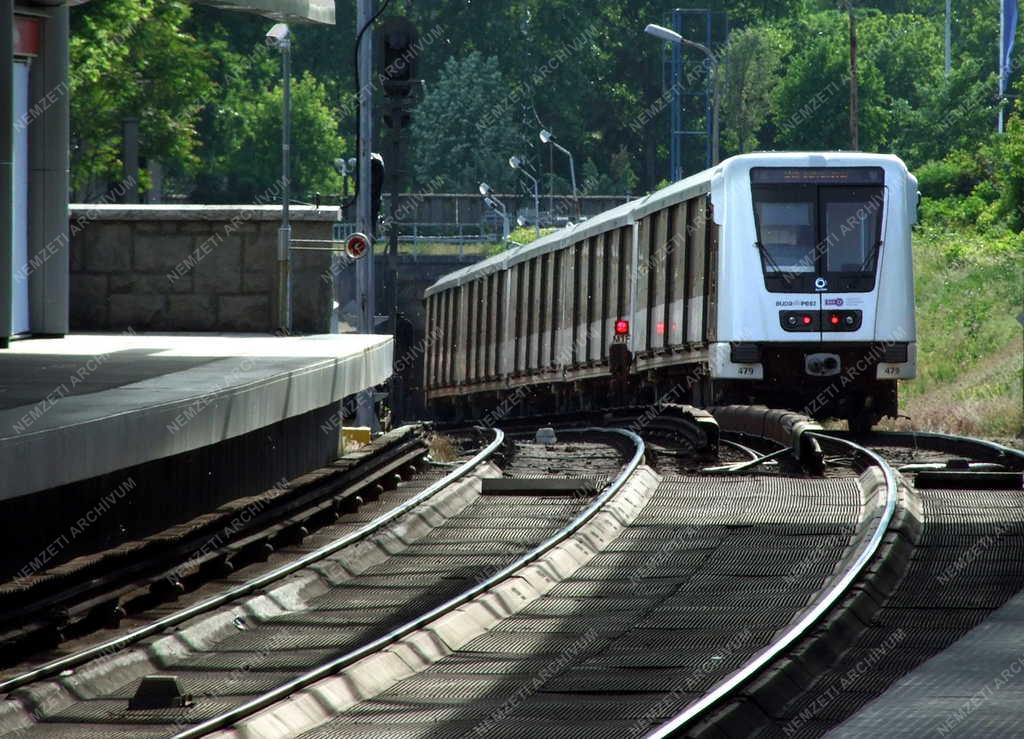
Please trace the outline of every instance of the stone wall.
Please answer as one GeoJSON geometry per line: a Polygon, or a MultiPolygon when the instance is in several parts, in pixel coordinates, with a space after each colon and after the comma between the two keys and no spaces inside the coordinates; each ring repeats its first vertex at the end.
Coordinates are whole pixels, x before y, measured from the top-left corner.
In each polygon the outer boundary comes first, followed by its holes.
{"type": "MultiPolygon", "coordinates": [[[[71,237],[70,319],[72,331],[119,331],[244,332],[269,333],[277,329],[276,258],[280,208],[272,206],[82,206],[72,206],[71,237]]],[[[378,312],[389,317],[395,303],[408,321],[396,332],[390,319],[377,326],[378,333],[396,334],[393,411],[397,419],[423,418],[425,411],[422,394],[423,357],[431,327],[425,326],[423,291],[443,275],[479,260],[480,256],[400,254],[394,263],[385,255],[377,256],[375,269],[378,312]]],[[[338,317],[344,330],[354,330],[358,324],[355,264],[341,258],[332,272],[330,252],[292,251],[293,329],[299,333],[329,333],[335,286],[339,297],[338,317]]],[[[336,209],[293,209],[293,239],[330,239],[336,209]]]]}
{"type": "MultiPolygon", "coordinates": [[[[71,244],[70,319],[72,331],[93,330],[184,331],[269,332],[277,328],[276,258],[280,208],[275,206],[71,206],[71,244]]],[[[332,296],[329,252],[292,251],[293,330],[308,333],[329,331],[332,296]]],[[[292,213],[293,239],[329,239],[338,209],[293,208],[292,213]]]]}

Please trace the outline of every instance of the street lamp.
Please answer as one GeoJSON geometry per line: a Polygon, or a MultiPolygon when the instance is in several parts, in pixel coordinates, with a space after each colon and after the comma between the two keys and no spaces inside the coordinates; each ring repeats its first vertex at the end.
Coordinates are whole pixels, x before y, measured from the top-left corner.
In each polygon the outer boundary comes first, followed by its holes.
{"type": "Polygon", "coordinates": [[[353,156],[348,158],[336,158],[334,161],[334,167],[337,173],[343,177],[343,191],[342,196],[344,201],[348,200],[348,177],[356,171],[356,160],[353,156]]]}
{"type": "Polygon", "coordinates": [[[571,179],[573,196],[577,219],[579,216],[580,212],[575,173],[574,160],[571,152],[556,142],[553,134],[546,129],[542,129],[539,134],[541,142],[551,145],[568,156],[570,164],[571,179]]]}
{"type": "Polygon", "coordinates": [[[712,164],[717,164],[719,160],[719,101],[717,91],[717,76],[716,72],[718,61],[713,52],[705,45],[689,40],[672,30],[656,24],[648,24],[645,28],[645,33],[670,43],[688,46],[701,52],[707,57],[709,64],[709,86],[711,90],[712,102],[712,164]]]}
{"type": "Polygon", "coordinates": [[[509,160],[510,167],[519,171],[530,179],[533,184],[533,190],[535,209],[535,217],[536,237],[540,238],[539,213],[539,183],[536,177],[527,170],[524,162],[521,157],[513,155],[509,160]]]}
{"type": "Polygon", "coordinates": [[[510,226],[508,212],[504,204],[493,192],[490,186],[485,182],[481,182],[478,188],[486,206],[495,212],[502,218],[503,226],[503,241],[507,241],[510,236],[510,226]]]}
{"type": "Polygon", "coordinates": [[[291,304],[290,244],[291,238],[290,213],[290,149],[291,127],[291,95],[290,86],[291,64],[291,39],[289,26],[284,23],[277,23],[266,33],[265,42],[270,48],[280,50],[282,58],[283,98],[282,129],[282,214],[278,242],[278,286],[279,302],[278,321],[280,329],[287,334],[292,329],[291,304]]]}

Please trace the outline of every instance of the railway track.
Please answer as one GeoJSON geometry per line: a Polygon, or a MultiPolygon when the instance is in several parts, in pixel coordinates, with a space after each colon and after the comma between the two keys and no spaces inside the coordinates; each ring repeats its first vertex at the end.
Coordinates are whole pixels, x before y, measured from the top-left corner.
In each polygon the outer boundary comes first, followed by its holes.
{"type": "Polygon", "coordinates": [[[8,668],[19,660],[98,630],[117,628],[123,619],[130,623],[143,613],[175,601],[213,581],[221,581],[240,568],[250,570],[275,557],[274,552],[300,549],[308,538],[347,513],[350,520],[360,506],[364,515],[376,507],[381,495],[405,478],[415,477],[427,450],[421,428],[405,427],[382,437],[364,450],[345,456],[331,465],[277,485],[262,494],[234,501],[198,518],[137,541],[128,542],[93,555],[80,557],[29,577],[19,578],[0,586],[0,658],[8,668]]]}
{"type": "MultiPolygon", "coordinates": [[[[857,504],[865,503],[856,524],[842,518],[842,506],[822,506],[805,483],[796,483],[797,465],[770,453],[772,445],[761,438],[760,473],[752,479],[784,485],[773,490],[775,539],[784,539],[782,527],[812,510],[820,516],[801,532],[800,559],[741,531],[758,527],[732,512],[703,508],[699,531],[705,533],[717,513],[731,534],[704,548],[712,552],[689,570],[672,570],[682,522],[658,508],[659,492],[606,553],[549,592],[547,596],[444,660],[300,736],[304,737],[473,736],[763,736],[819,735],[826,722],[812,726],[788,713],[821,680],[840,682],[846,674],[861,674],[864,658],[898,648],[899,637],[878,628],[859,631],[851,621],[888,618],[904,583],[915,582],[914,559],[925,508],[879,452],[821,433],[813,444],[833,466],[819,485],[834,492],[858,472],[857,504]],[[739,567],[727,548],[745,540],[758,546],[739,567]],[[811,508],[787,512],[778,500],[795,491],[811,508]],[[649,587],[637,589],[637,567],[658,570],[649,587]],[[675,536],[651,537],[643,528],[665,527],[667,518],[675,536]],[[808,549],[806,540],[817,526],[819,539],[808,549]],[[834,467],[845,459],[851,467],[846,474],[834,467]],[[766,456],[774,456],[776,469],[766,468],[766,456]],[[633,571],[630,577],[621,578],[624,563],[633,571]]],[[[658,459],[664,485],[681,482],[692,468],[671,453],[658,459]]],[[[971,448],[983,456],[1004,452],[960,439],[957,460],[971,448]]],[[[747,445],[723,437],[723,444],[749,455],[759,453],[747,445]]],[[[879,690],[897,676],[890,666],[874,683],[879,690]]],[[[1014,583],[1003,583],[1005,592],[1015,592],[1014,583]]],[[[965,625],[952,618],[953,632],[965,625]]]]}
{"type": "MultiPolygon", "coordinates": [[[[47,661],[25,664],[9,669],[0,681],[0,690],[9,700],[0,705],[0,728],[7,729],[37,715],[36,696],[40,693],[74,691],[75,675],[98,669],[116,670],[123,660],[131,665],[132,657],[124,651],[132,647],[155,655],[162,635],[199,633],[199,641],[215,632],[227,613],[237,613],[244,619],[246,610],[238,605],[240,599],[270,592],[271,587],[290,578],[307,587],[318,579],[317,575],[300,576],[341,551],[371,540],[390,524],[435,501],[437,497],[499,453],[505,437],[499,432],[492,432],[490,441],[461,464],[428,468],[421,473],[412,473],[406,458],[414,452],[416,460],[422,459],[425,447],[418,436],[412,449],[406,448],[362,472],[367,473],[355,490],[345,491],[343,503],[354,508],[311,536],[304,543],[294,542],[260,565],[241,570],[224,580],[207,582],[192,594],[194,602],[184,607],[150,610],[109,637],[105,631],[66,645],[65,653],[47,661]],[[44,681],[68,679],[66,687],[44,681]],[[398,468],[410,479],[402,482],[398,468]],[[395,469],[394,461],[404,465],[395,469]]],[[[317,506],[329,510],[338,503],[329,497],[317,506]]],[[[306,508],[303,513],[317,513],[306,508]]]]}
{"type": "MultiPolygon", "coordinates": [[[[332,584],[301,604],[312,622],[303,622],[294,601],[274,614],[261,612],[258,596],[227,624],[230,637],[216,639],[216,646],[175,654],[173,648],[148,665],[151,670],[174,674],[194,695],[190,706],[135,712],[129,707],[141,672],[121,667],[99,675],[100,688],[87,677],[71,689],[77,700],[67,699],[64,707],[37,716],[22,732],[42,736],[107,735],[120,731],[135,735],[166,735],[241,702],[241,695],[255,696],[263,687],[288,681],[304,662],[317,663],[325,657],[385,635],[394,624],[463,589],[520,552],[531,541],[569,517],[585,503],[587,497],[559,495],[536,498],[502,495],[476,497],[467,481],[459,493],[424,509],[422,503],[429,496],[419,495],[404,506],[404,516],[362,551],[334,546],[335,555],[313,566],[332,584]],[[118,690],[108,691],[110,681],[119,681],[118,690]]],[[[555,466],[531,445],[520,442],[518,460],[511,463],[505,474],[528,478],[541,473],[593,478],[597,483],[620,468],[623,456],[617,447],[583,441],[569,445],[575,462],[563,459],[555,466]]],[[[52,683],[47,687],[33,686],[10,695],[25,710],[38,703],[47,690],[56,690],[52,683]]],[[[280,603],[296,600],[300,588],[283,586],[270,598],[280,603]]],[[[273,578],[266,574],[257,582],[246,583],[247,591],[263,593],[273,578]]],[[[499,446],[499,438],[471,463],[476,466],[499,446]]],[[[9,710],[7,720],[0,719],[5,729],[14,725],[9,710]]],[[[168,627],[169,623],[151,625],[150,629],[168,627]]],[[[154,644],[143,646],[152,657],[154,644]]],[[[498,474],[494,467],[480,473],[498,474]]],[[[40,677],[26,674],[21,681],[40,677]]]]}
{"type": "MultiPolygon", "coordinates": [[[[657,632],[645,619],[671,617],[677,621],[689,619],[686,609],[699,594],[713,588],[713,581],[725,582],[742,574],[737,571],[745,566],[736,557],[738,542],[736,533],[745,527],[737,525],[737,516],[768,517],[759,522],[768,526],[779,513],[770,507],[760,511],[751,502],[751,497],[759,497],[762,503],[776,499],[779,491],[763,487],[753,492],[743,488],[748,479],[737,479],[740,484],[734,492],[731,507],[713,513],[719,520],[698,522],[705,527],[700,533],[716,535],[692,538],[697,530],[693,526],[680,537],[678,491],[670,488],[680,484],[684,475],[692,474],[693,462],[667,446],[673,438],[686,437],[662,426],[656,434],[664,445],[654,454],[667,476],[652,492],[652,498],[638,512],[632,526],[616,534],[602,551],[596,552],[580,567],[568,569],[569,578],[555,578],[541,598],[534,598],[522,609],[462,645],[459,650],[437,655],[437,661],[424,657],[421,673],[395,682],[392,689],[400,691],[407,688],[410,681],[432,684],[420,686],[429,696],[404,696],[397,702],[403,714],[395,727],[386,723],[389,708],[387,693],[352,707],[345,715],[346,720],[356,716],[355,726],[347,726],[341,735],[411,735],[419,735],[408,713],[415,708],[422,714],[433,697],[435,714],[429,717],[428,735],[457,735],[483,729],[496,735],[545,736],[543,721],[529,725],[526,732],[512,714],[524,704],[532,711],[540,695],[541,714],[547,716],[547,729],[562,735],[568,724],[575,728],[590,726],[590,732],[579,735],[618,735],[616,730],[642,726],[634,710],[628,725],[608,723],[609,710],[623,711],[626,701],[609,701],[607,695],[594,696],[595,686],[588,683],[608,671],[608,666],[579,665],[575,659],[561,664],[559,654],[582,658],[615,642],[618,649],[611,655],[613,659],[626,659],[624,664],[614,666],[615,678],[622,681],[636,680],[636,659],[676,659],[675,664],[641,672],[642,693],[633,695],[628,687],[622,687],[622,693],[649,698],[657,692],[654,684],[665,681],[666,671],[694,675],[685,660],[708,660],[707,634],[698,637],[696,629],[673,629],[694,639],[682,663],[678,661],[679,655],[666,654],[664,645],[650,643],[651,634],[657,632]],[[479,692],[481,674],[504,704],[517,693],[503,690],[533,673],[546,659],[558,664],[550,686],[542,686],[511,707],[495,704],[472,690],[469,696],[463,692],[467,685],[479,692]],[[470,673],[468,682],[463,674],[443,675],[451,660],[462,670],[466,660],[486,663],[481,672],[470,673]],[[551,692],[562,694],[568,689],[558,681],[571,678],[579,683],[570,691],[572,700],[551,703],[551,692]],[[495,659],[488,641],[512,641],[512,650],[495,659]],[[462,720],[439,719],[436,710],[468,712],[462,720]],[[467,723],[468,714],[488,707],[492,713],[478,718],[481,722],[467,723]],[[563,667],[581,668],[580,674],[563,676],[563,667]],[[549,643],[560,645],[560,650],[553,655],[542,647],[549,643]],[[624,635],[633,637],[633,644],[622,652],[624,635]],[[561,623],[562,629],[546,630],[554,622],[561,623]],[[501,720],[492,728],[496,710],[501,720]],[[361,710],[366,712],[363,723],[358,720],[361,710]],[[665,604],[673,596],[678,596],[677,602],[665,604]],[[686,593],[681,586],[687,583],[691,586],[686,593]],[[677,568],[666,577],[666,569],[677,568]],[[443,729],[438,725],[437,720],[444,720],[443,729]],[[589,626],[581,633],[583,623],[589,626]],[[593,719],[604,714],[599,722],[593,719]],[[555,606],[555,612],[545,612],[555,606]]],[[[301,716],[304,698],[307,705],[312,695],[323,706],[342,699],[331,693],[340,687],[330,682],[337,671],[359,656],[358,651],[354,656],[327,664],[282,691],[291,697],[271,706],[271,701],[285,697],[279,691],[266,694],[240,714],[228,712],[210,724],[194,726],[179,734],[183,737],[196,735],[241,720],[246,731],[260,736],[266,722],[284,721],[293,729],[304,721],[292,714],[291,719],[282,718],[280,712],[298,711],[301,716]],[[262,710],[261,714],[247,718],[243,715],[253,710],[262,710]]],[[[815,589],[812,583],[820,579],[821,572],[810,573],[811,568],[797,568],[800,572],[792,578],[792,585],[806,578],[795,589],[802,604],[812,599],[815,589]]],[[[835,533],[833,523],[828,523],[823,531],[837,558],[850,547],[842,541],[844,532],[835,533]]],[[[798,473],[797,465],[780,459],[775,465],[784,468],[767,473],[757,479],[767,478],[785,485],[786,475],[798,473]]],[[[733,586],[729,600],[746,597],[746,610],[755,600],[733,586]]],[[[735,644],[735,654],[727,655],[726,664],[734,665],[747,644],[735,644]]],[[[732,615],[720,608],[711,618],[711,627],[716,620],[720,626],[732,615]]],[[[761,632],[750,640],[763,639],[771,630],[770,620],[757,624],[761,632]]],[[[755,452],[741,445],[732,447],[741,458],[750,458],[755,452]]],[[[371,694],[382,685],[360,685],[360,696],[371,694]]],[[[829,480],[820,482],[835,495],[842,484],[829,480]]],[[[702,675],[701,682],[706,682],[723,666],[711,661],[715,668],[702,675]]],[[[337,730],[332,723],[312,731],[312,736],[337,730]]],[[[803,501],[797,508],[805,513],[816,507],[813,501],[803,501]]],[[[761,575],[762,585],[766,585],[779,574],[767,572],[761,575]]],[[[714,496],[714,485],[707,485],[698,494],[714,496]]],[[[349,682],[358,682],[357,673],[343,673],[349,682]]],[[[857,504],[850,507],[860,508],[860,491],[856,489],[857,504]]],[[[458,536],[450,544],[464,543],[464,537],[458,536]]],[[[364,660],[381,654],[363,653],[364,660]]],[[[688,692],[692,693],[700,687],[693,684],[688,692]]],[[[421,621],[439,616],[426,614],[421,621]]],[[[792,566],[800,564],[791,554],[792,566]]],[[[446,632],[440,629],[433,632],[435,636],[446,632]]],[[[759,524],[755,521],[748,525],[752,529],[759,524]]],[[[763,600],[764,592],[754,594],[763,600]]],[[[674,691],[678,699],[684,692],[674,691]]],[[[783,546],[772,554],[785,551],[783,546]]],[[[718,637],[725,635],[719,627],[718,637]]],[[[404,638],[413,639],[415,632],[404,638]]],[[[792,608],[799,610],[796,600],[792,608]]],[[[415,620],[407,628],[415,628],[415,620]]],[[[719,483],[727,488],[731,483],[719,483]]]]}
{"type": "Polygon", "coordinates": [[[638,736],[670,719],[685,706],[696,707],[754,656],[777,644],[776,633],[828,606],[829,584],[842,588],[842,576],[831,576],[838,563],[857,561],[873,541],[882,513],[862,511],[862,491],[856,474],[826,479],[804,477],[795,463],[780,457],[777,470],[712,479],[692,472],[692,460],[682,460],[667,446],[672,435],[659,427],[657,435],[665,446],[657,457],[658,485],[632,523],[599,554],[530,605],[426,669],[305,733],[304,737],[506,736],[553,737],[638,736]]]}
{"type": "Polygon", "coordinates": [[[1020,484],[1024,455],[987,442],[939,435],[876,434],[855,436],[799,426],[802,439],[784,447],[780,440],[800,419],[779,420],[775,433],[711,433],[683,411],[657,416],[613,414],[629,431],[603,431],[641,445],[611,454],[593,439],[555,430],[566,451],[521,440],[502,474],[506,482],[473,500],[427,534],[334,582],[320,605],[278,614],[279,620],[250,616],[217,646],[156,665],[193,692],[191,706],[135,710],[128,708],[139,679],[130,680],[43,715],[21,732],[33,736],[194,736],[428,737],[797,736],[843,735],[843,722],[914,667],[941,651],[1024,587],[1024,569],[1015,556],[1024,540],[1020,484]],[[588,478],[604,491],[592,500],[584,490],[538,495],[528,489],[553,477],[588,478]],[[701,447],[712,435],[720,454],[714,462],[701,447]],[[807,472],[827,463],[825,475],[807,472]]]}
{"type": "MultiPolygon", "coordinates": [[[[816,653],[809,643],[801,654],[775,669],[801,675],[787,690],[751,690],[722,703],[713,717],[707,718],[701,730],[737,735],[756,725],[765,737],[878,736],[896,730],[901,736],[1018,735],[1012,722],[960,726],[938,706],[926,716],[892,708],[892,702],[862,716],[858,713],[906,675],[953,644],[1024,588],[1024,567],[1018,555],[1024,545],[1024,453],[991,442],[943,434],[883,432],[855,435],[829,432],[841,438],[853,438],[897,465],[911,484],[909,506],[915,509],[904,526],[904,570],[884,588],[872,591],[873,609],[849,608],[844,614],[843,634],[831,633],[827,643],[818,634],[816,653]]],[[[948,698],[948,708],[959,705],[954,698],[948,698]]]]}

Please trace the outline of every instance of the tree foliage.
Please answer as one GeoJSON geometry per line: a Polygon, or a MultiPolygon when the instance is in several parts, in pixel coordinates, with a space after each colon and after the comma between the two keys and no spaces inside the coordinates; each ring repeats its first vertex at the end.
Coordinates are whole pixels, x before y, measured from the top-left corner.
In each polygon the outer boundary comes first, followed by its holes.
{"type": "Polygon", "coordinates": [[[510,155],[524,153],[526,135],[519,117],[520,107],[515,91],[502,76],[496,59],[473,52],[463,58],[452,58],[447,61],[437,81],[429,85],[425,97],[415,110],[411,135],[415,146],[414,169],[417,181],[422,185],[437,177],[436,186],[451,191],[474,192],[480,182],[485,181],[495,188],[508,189],[514,186],[516,175],[507,163],[510,155]]]}
{"type": "MultiPolygon", "coordinates": [[[[267,199],[268,193],[276,190],[281,177],[281,151],[283,90],[280,83],[269,89],[254,89],[241,77],[228,88],[214,127],[222,151],[210,161],[215,179],[221,183],[223,194],[246,201],[267,199]]],[[[337,133],[337,124],[328,102],[325,87],[308,72],[302,78],[292,82],[291,149],[291,187],[294,197],[301,199],[314,192],[339,193],[342,188],[341,176],[333,170],[332,161],[346,153],[346,141],[337,133]]],[[[220,199],[214,191],[209,199],[220,199]]]]}
{"type": "MultiPolygon", "coordinates": [[[[616,192],[652,189],[667,173],[669,119],[663,63],[666,46],[642,33],[645,22],[666,23],[668,5],[652,0],[513,0],[503,3],[393,0],[387,14],[408,15],[426,40],[416,52],[426,94],[413,114],[409,162],[419,185],[473,191],[482,178],[501,190],[516,186],[507,158],[519,153],[546,175],[551,153],[536,137],[542,127],[553,131],[595,182],[616,192]]],[[[163,161],[179,179],[181,193],[200,199],[247,199],[278,179],[279,57],[262,47],[265,19],[172,0],[96,0],[73,9],[73,177],[78,192],[115,177],[120,169],[120,125],[126,115],[142,120],[143,156],[163,161]]],[[[998,15],[994,2],[953,5],[953,73],[943,74],[943,8],[930,0],[857,2],[860,148],[897,154],[954,189],[970,191],[974,208],[992,212],[995,162],[979,153],[992,136],[995,118],[994,81],[998,15]]],[[[718,6],[729,14],[730,39],[718,38],[723,156],[754,149],[849,149],[849,34],[847,14],[832,0],[730,0],[718,6]]],[[[337,27],[296,26],[293,30],[296,86],[295,192],[337,188],[330,160],[345,153],[355,134],[354,3],[337,3],[337,27]]],[[[567,187],[566,171],[556,160],[551,187],[560,192],[567,187]]],[[[693,170],[704,143],[687,142],[693,170]]],[[[707,3],[685,0],[678,7],[707,7],[707,3]]],[[[702,131],[706,122],[698,118],[687,123],[702,131]]],[[[1003,172],[999,186],[1016,181],[1003,172]]],[[[1016,48],[1024,49],[1024,25],[1016,48]]],[[[1010,85],[1019,91],[1019,70],[1010,85]]]]}
{"type": "Polygon", "coordinates": [[[94,197],[107,189],[108,183],[122,179],[121,149],[124,119],[138,118],[142,156],[191,171],[200,163],[196,153],[199,143],[197,124],[202,107],[196,103],[209,96],[212,85],[208,71],[209,56],[182,27],[190,13],[190,5],[176,0],[108,0],[90,5],[88,11],[74,14],[70,47],[71,69],[70,83],[72,188],[79,198],[94,197]]]}
{"type": "Polygon", "coordinates": [[[757,147],[758,133],[768,119],[776,88],[781,78],[780,70],[783,58],[792,46],[786,35],[774,27],[752,27],[733,32],[720,60],[718,71],[717,87],[720,98],[723,143],[727,150],[743,153],[757,147]]]}

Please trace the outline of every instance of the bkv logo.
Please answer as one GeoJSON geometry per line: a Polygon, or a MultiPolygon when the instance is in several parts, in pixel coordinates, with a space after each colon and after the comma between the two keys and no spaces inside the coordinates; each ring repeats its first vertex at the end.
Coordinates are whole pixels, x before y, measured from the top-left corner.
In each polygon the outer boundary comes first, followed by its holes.
{"type": "Polygon", "coordinates": [[[844,304],[843,298],[826,298],[824,302],[826,306],[842,307],[844,304]]]}

